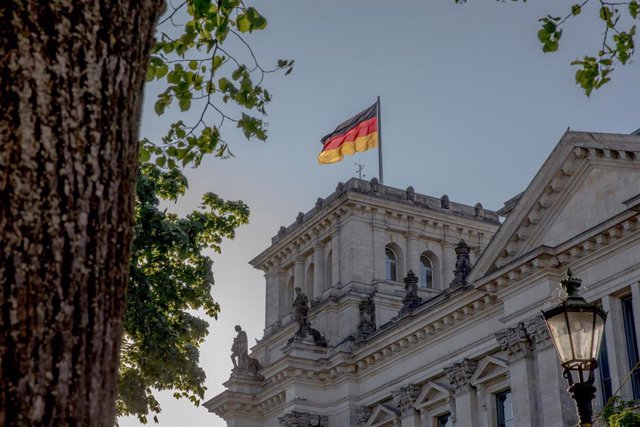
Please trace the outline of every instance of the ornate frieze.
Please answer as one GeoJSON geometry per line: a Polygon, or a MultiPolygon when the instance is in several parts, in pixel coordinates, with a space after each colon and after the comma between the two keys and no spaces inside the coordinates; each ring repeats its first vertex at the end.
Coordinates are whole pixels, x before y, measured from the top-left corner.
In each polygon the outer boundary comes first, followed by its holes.
{"type": "Polygon", "coordinates": [[[417,385],[413,384],[409,384],[409,385],[402,387],[398,390],[392,392],[392,396],[395,404],[400,410],[403,415],[415,411],[415,404],[416,400],[419,396],[421,391],[421,387],[417,385]]]}
{"type": "Polygon", "coordinates": [[[324,415],[317,415],[304,412],[292,411],[293,412],[287,413],[283,416],[278,418],[280,427],[328,427],[328,417],[324,415]]]}
{"type": "Polygon", "coordinates": [[[454,386],[456,392],[465,392],[471,387],[470,380],[474,373],[477,367],[477,362],[466,357],[462,362],[458,362],[451,366],[444,369],[449,383],[454,386]]]}

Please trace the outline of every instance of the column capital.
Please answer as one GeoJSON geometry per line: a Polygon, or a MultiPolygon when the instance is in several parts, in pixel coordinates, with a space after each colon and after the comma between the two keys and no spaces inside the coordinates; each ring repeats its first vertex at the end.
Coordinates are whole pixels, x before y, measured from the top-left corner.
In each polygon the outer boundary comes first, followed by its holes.
{"type": "Polygon", "coordinates": [[[477,362],[471,359],[465,358],[462,362],[458,362],[449,367],[444,368],[446,376],[450,383],[450,384],[454,386],[456,393],[463,393],[469,391],[471,387],[470,380],[474,373],[477,367],[477,362]]]}
{"type": "Polygon", "coordinates": [[[409,384],[397,390],[391,392],[395,404],[397,405],[401,412],[402,416],[415,413],[415,403],[421,392],[421,387],[417,385],[413,384],[409,384]]]}

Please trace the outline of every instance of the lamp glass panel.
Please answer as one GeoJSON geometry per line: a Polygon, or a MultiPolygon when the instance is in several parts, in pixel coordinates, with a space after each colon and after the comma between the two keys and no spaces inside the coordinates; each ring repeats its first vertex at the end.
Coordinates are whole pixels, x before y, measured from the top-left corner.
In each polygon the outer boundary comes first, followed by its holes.
{"type": "Polygon", "coordinates": [[[551,335],[556,345],[555,345],[562,363],[564,363],[573,358],[573,354],[571,348],[571,344],[566,321],[565,312],[556,315],[550,318],[546,319],[551,335]]]}
{"type": "Polygon", "coordinates": [[[589,360],[597,358],[592,354],[594,333],[594,317],[597,313],[591,312],[570,311],[566,313],[569,320],[569,330],[573,344],[574,355],[574,359],[579,360],[589,360]]]}
{"type": "Polygon", "coordinates": [[[593,351],[591,357],[593,359],[597,359],[599,354],[601,344],[604,331],[604,327],[605,321],[600,315],[594,314],[596,319],[594,331],[594,338],[593,351]]]}

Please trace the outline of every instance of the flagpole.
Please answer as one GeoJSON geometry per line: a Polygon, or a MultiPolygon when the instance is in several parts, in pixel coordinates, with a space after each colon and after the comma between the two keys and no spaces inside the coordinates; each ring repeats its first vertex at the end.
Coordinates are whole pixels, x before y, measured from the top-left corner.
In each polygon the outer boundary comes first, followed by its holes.
{"type": "Polygon", "coordinates": [[[382,150],[382,143],[381,120],[380,98],[378,95],[377,100],[377,115],[378,137],[378,149],[379,171],[379,180],[380,184],[383,184],[383,173],[382,150]]]}

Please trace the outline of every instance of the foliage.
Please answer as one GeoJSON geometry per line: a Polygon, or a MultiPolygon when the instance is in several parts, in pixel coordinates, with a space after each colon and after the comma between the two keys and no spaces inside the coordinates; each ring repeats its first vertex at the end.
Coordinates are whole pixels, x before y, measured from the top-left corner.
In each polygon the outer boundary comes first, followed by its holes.
{"type": "Polygon", "coordinates": [[[148,162],[153,156],[158,166],[172,168],[179,164],[185,166],[192,163],[197,166],[205,154],[212,153],[219,157],[231,155],[228,145],[222,138],[220,130],[225,121],[230,121],[242,130],[247,139],[254,138],[263,141],[267,138],[266,125],[261,116],[266,114],[265,106],[271,101],[271,94],[261,86],[266,74],[283,69],[286,75],[292,71],[293,61],[279,59],[274,69],[266,70],[259,64],[253,51],[242,34],[266,28],[267,21],[254,7],[246,7],[241,0],[220,0],[216,3],[206,0],[188,0],[176,7],[159,24],[160,39],[155,46],[147,73],[147,81],[160,81],[165,88],[157,97],[154,109],[159,116],[163,115],[168,107],[176,104],[182,112],[190,110],[194,106],[199,109],[199,119],[193,123],[186,124],[181,120],[173,123],[161,141],[142,140],[140,162],[148,162]],[[235,44],[243,47],[250,60],[249,64],[244,63],[224,44],[231,35],[235,44]],[[177,16],[185,16],[182,22],[177,22],[177,16]],[[229,113],[228,109],[237,110],[235,115],[229,113]],[[179,29],[180,34],[172,35],[179,29]]]}
{"type": "MultiPolygon", "coordinates": [[[[564,17],[548,15],[540,19],[541,27],[538,33],[538,38],[542,45],[543,52],[557,52],[565,23],[569,20],[575,18],[590,7],[592,12],[596,13],[602,24],[603,34],[602,43],[594,53],[572,61],[571,64],[578,67],[575,76],[575,81],[584,91],[588,97],[594,89],[598,89],[610,81],[612,73],[618,65],[628,65],[635,51],[636,21],[640,14],[640,0],[618,1],[613,2],[602,0],[582,0],[578,3],[572,4],[564,17]]],[[[453,0],[457,3],[463,3],[467,0],[453,0]]]]}
{"type": "Polygon", "coordinates": [[[237,227],[248,222],[248,207],[241,202],[228,202],[211,193],[204,194],[201,209],[182,218],[159,209],[160,200],[175,201],[186,192],[187,180],[179,169],[190,165],[196,167],[207,153],[222,158],[232,155],[221,131],[224,122],[235,123],[247,139],[267,139],[266,123],[262,120],[272,96],[262,85],[265,75],[280,70],[287,76],[292,70],[293,61],[279,59],[271,70],[261,66],[248,42],[242,36],[266,28],[267,21],[255,8],[246,6],[241,0],[187,0],[170,9],[157,26],[158,39],[147,72],[147,82],[156,81],[162,88],[153,106],[157,115],[162,116],[168,109],[176,107],[182,112],[196,110],[198,119],[192,123],[179,120],[171,124],[160,141],[144,139],[140,143],[139,168],[136,207],[136,225],[121,356],[119,395],[117,403],[118,415],[136,415],[143,424],[151,411],[154,421],[161,409],[152,390],[172,389],[176,398],[186,397],[197,406],[204,395],[204,372],[199,366],[199,346],[208,332],[208,323],[192,313],[200,308],[208,317],[216,318],[219,307],[209,294],[213,283],[211,259],[202,255],[202,249],[211,248],[219,252],[222,238],[233,238],[237,227]]]}
{"type": "Polygon", "coordinates": [[[618,396],[614,396],[609,401],[601,413],[600,418],[608,427],[636,427],[640,425],[640,413],[637,412],[638,408],[638,402],[634,401],[627,401],[623,400],[618,396]]]}
{"type": "Polygon", "coordinates": [[[212,248],[218,253],[223,238],[233,238],[237,227],[248,222],[249,210],[243,202],[224,201],[212,192],[203,196],[201,209],[192,212],[183,218],[159,209],[160,199],[176,201],[187,189],[187,180],[178,169],[165,170],[148,163],[140,166],[137,187],[135,238],[132,253],[124,338],[122,343],[118,411],[120,415],[138,415],[141,422],[145,423],[148,412],[160,413],[160,407],[152,392],[152,388],[178,390],[173,396],[187,398],[197,405],[203,397],[205,374],[199,366],[198,348],[207,334],[208,323],[192,314],[193,310],[201,309],[210,317],[216,318],[219,310],[210,293],[213,280],[211,269],[212,259],[201,254],[203,249],[212,248]]]}

